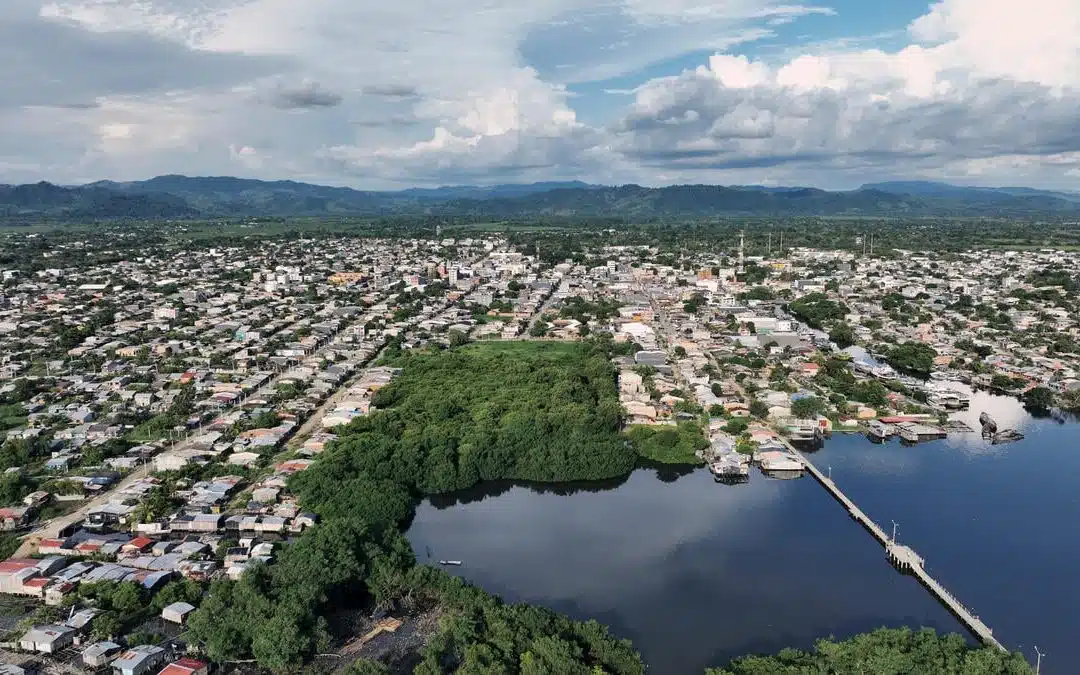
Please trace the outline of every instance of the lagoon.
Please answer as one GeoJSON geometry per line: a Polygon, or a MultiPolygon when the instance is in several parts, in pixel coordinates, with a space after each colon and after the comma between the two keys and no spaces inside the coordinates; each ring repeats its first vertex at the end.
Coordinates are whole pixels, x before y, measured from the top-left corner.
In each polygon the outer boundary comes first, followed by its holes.
{"type": "MultiPolygon", "coordinates": [[[[891,569],[880,546],[810,477],[789,481],[770,480],[755,472],[748,485],[718,485],[706,470],[647,467],[621,480],[597,484],[538,486],[501,483],[423,501],[407,534],[421,563],[458,558],[465,565],[449,570],[512,602],[536,603],[580,619],[596,618],[633,642],[654,673],[691,674],[746,652],[774,652],[786,646],[809,647],[819,636],[845,637],[881,626],[925,626],[964,633],[964,628],[913,579],[891,569]]],[[[993,446],[974,433],[906,448],[895,441],[876,446],[863,436],[834,436],[812,457],[864,510],[888,531],[896,519],[899,539],[917,549],[927,561],[927,569],[993,628],[1005,645],[1033,658],[1033,644],[1044,652],[1043,673],[1080,673],[1080,612],[1076,608],[1073,573],[1080,565],[1080,540],[1071,533],[1080,516],[1080,425],[1032,417],[1012,398],[975,394],[970,410],[955,416],[978,428],[978,413],[988,411],[1002,427],[1017,427],[1027,435],[1022,442],[993,446]]]]}

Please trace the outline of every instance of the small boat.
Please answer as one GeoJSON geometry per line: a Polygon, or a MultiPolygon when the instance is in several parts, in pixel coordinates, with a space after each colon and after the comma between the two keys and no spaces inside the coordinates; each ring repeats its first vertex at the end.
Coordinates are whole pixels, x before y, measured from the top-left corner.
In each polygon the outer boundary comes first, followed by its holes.
{"type": "Polygon", "coordinates": [[[445,566],[461,566],[463,561],[458,560],[440,560],[438,564],[445,566]]]}

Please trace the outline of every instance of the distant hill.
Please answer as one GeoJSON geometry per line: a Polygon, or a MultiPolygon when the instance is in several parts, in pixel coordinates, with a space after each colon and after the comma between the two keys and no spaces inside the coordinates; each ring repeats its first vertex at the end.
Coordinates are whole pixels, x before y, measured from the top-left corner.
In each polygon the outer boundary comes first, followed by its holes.
{"type": "Polygon", "coordinates": [[[140,219],[187,218],[199,215],[198,209],[191,207],[183,197],[162,193],[151,193],[132,195],[104,188],[91,186],[73,187],[60,187],[44,181],[36,184],[16,185],[0,185],[0,217],[17,218],[26,216],[43,215],[60,218],[77,219],[127,218],[140,219]]]}
{"type": "Polygon", "coordinates": [[[452,201],[444,206],[449,212],[500,217],[539,215],[564,216],[618,216],[636,218],[663,217],[696,217],[722,215],[839,215],[908,214],[923,209],[920,200],[873,191],[847,192],[830,192],[809,188],[784,190],[698,185],[684,185],[659,188],[626,185],[596,189],[559,189],[515,199],[488,200],[481,202],[465,200],[452,201]]]}
{"type": "Polygon", "coordinates": [[[926,181],[895,181],[862,185],[862,189],[871,189],[894,194],[905,194],[913,196],[993,202],[1008,202],[1010,198],[1043,198],[1051,200],[1062,200],[1074,203],[1080,203],[1080,192],[1054,191],[1023,187],[1006,187],[994,188],[970,186],[958,186],[945,183],[926,181]]]}
{"type": "Polygon", "coordinates": [[[151,195],[165,193],[181,198],[189,207],[204,215],[236,216],[349,214],[379,211],[389,202],[379,194],[344,188],[313,185],[291,181],[266,181],[228,177],[190,177],[175,175],[166,175],[139,182],[118,183],[105,181],[90,185],[130,195],[151,195]]]}
{"type": "Polygon", "coordinates": [[[580,181],[568,181],[566,182],[542,182],[527,184],[505,184],[489,186],[447,186],[436,188],[414,188],[401,191],[401,195],[426,199],[446,200],[459,199],[481,199],[512,198],[547,192],[558,189],[602,189],[603,186],[593,185],[580,181]]]}
{"type": "Polygon", "coordinates": [[[421,215],[503,218],[551,217],[692,218],[730,215],[771,216],[1029,216],[1054,215],[1080,216],[1080,194],[1021,188],[974,188],[927,182],[899,182],[871,184],[854,191],[830,191],[801,187],[686,185],[652,188],[637,185],[601,186],[574,181],[510,185],[418,188],[394,192],[365,191],[287,181],[266,181],[228,177],[192,177],[168,175],[137,182],[100,181],[89,185],[64,187],[46,183],[14,186],[0,185],[0,218],[101,219],[175,219],[205,217],[304,216],[354,215],[358,216],[421,215]]]}

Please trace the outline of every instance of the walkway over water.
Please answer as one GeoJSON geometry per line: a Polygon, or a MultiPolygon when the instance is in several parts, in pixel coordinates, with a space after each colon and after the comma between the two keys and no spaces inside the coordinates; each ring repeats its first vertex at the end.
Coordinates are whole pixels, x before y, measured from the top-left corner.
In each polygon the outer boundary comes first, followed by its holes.
{"type": "Polygon", "coordinates": [[[884,546],[888,557],[899,569],[912,573],[943,604],[963,623],[968,630],[985,644],[1003,651],[1008,651],[993,635],[993,631],[925,570],[924,561],[912,548],[896,543],[835,484],[830,477],[825,475],[802,453],[785,441],[790,451],[831,495],[845,507],[854,519],[865,527],[875,539],[884,546]]]}

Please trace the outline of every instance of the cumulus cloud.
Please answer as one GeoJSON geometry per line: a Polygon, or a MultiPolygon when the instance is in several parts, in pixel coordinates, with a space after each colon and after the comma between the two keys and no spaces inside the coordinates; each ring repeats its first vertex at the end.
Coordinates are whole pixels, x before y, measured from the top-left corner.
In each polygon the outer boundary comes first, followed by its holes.
{"type": "Polygon", "coordinates": [[[0,107],[55,106],[69,108],[95,107],[98,98],[115,95],[152,94],[204,86],[227,86],[290,68],[289,58],[249,55],[225,51],[212,52],[192,49],[178,42],[137,30],[86,31],[77,23],[49,12],[43,12],[33,0],[5,0],[0,6],[0,61],[5,65],[0,80],[0,107]]]}
{"type": "Polygon", "coordinates": [[[954,174],[978,175],[1017,166],[1015,158],[1030,157],[1029,166],[1068,162],[1080,149],[1077,123],[1080,93],[1080,5],[1069,0],[1034,0],[1020,5],[1009,0],[943,0],[910,26],[910,33],[922,42],[892,53],[875,50],[801,55],[783,64],[768,64],[733,55],[713,55],[708,64],[673,77],[656,79],[639,88],[631,108],[614,128],[618,151],[640,162],[688,171],[796,165],[855,172],[899,166],[901,171],[934,173],[950,168],[954,174]],[[1019,33],[1024,37],[990,40],[991,35],[1019,33]],[[1014,20],[1032,32],[1006,28],[1014,20]]]}
{"type": "Polygon", "coordinates": [[[8,66],[0,79],[0,180],[140,178],[159,173],[230,173],[382,188],[422,182],[490,182],[576,176],[594,181],[775,182],[850,185],[865,177],[913,175],[1060,184],[1075,180],[1080,134],[1080,4],[1073,0],[940,0],[909,26],[896,26],[909,45],[892,51],[875,50],[865,35],[784,48],[784,59],[740,56],[743,46],[807,15],[843,20],[823,3],[764,0],[536,0],[526,3],[465,0],[401,0],[391,3],[313,0],[8,0],[0,4],[0,55],[8,66]],[[705,50],[717,52],[697,69],[649,80],[642,70],[705,50]],[[585,95],[567,88],[618,76],[624,80],[585,95]]]}

